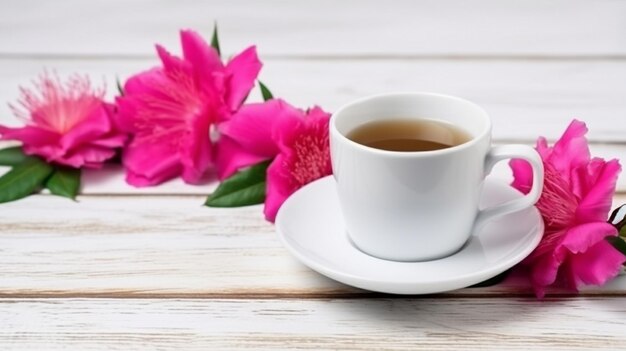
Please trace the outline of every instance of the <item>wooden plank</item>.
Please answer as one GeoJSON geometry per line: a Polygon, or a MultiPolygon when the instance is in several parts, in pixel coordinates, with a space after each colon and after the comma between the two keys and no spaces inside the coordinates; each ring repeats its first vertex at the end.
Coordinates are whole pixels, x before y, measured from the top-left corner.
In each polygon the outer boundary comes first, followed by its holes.
{"type": "Polygon", "coordinates": [[[260,206],[235,209],[212,209],[202,207],[203,197],[157,197],[143,198],[120,196],[80,197],[78,203],[52,196],[35,196],[25,200],[3,205],[0,214],[0,294],[57,294],[76,293],[113,295],[117,296],[139,294],[202,294],[295,293],[300,294],[312,292],[322,293],[345,289],[340,285],[322,277],[296,262],[279,243],[272,226],[263,220],[260,206]]]}
{"type": "MultiPolygon", "coordinates": [[[[572,118],[578,118],[589,122],[591,141],[613,143],[626,141],[626,123],[621,123],[620,118],[626,114],[626,100],[622,97],[626,87],[626,62],[540,62],[500,61],[496,62],[474,61],[409,60],[335,61],[314,60],[310,61],[275,60],[265,60],[265,65],[260,77],[276,95],[302,107],[319,104],[330,112],[355,99],[374,94],[395,91],[431,91],[461,96],[476,102],[484,107],[492,116],[494,139],[499,140],[532,141],[540,134],[552,138],[559,136],[572,118]]],[[[157,60],[84,60],[26,59],[20,60],[0,59],[0,101],[14,103],[18,94],[18,86],[27,84],[46,68],[56,70],[62,75],[78,72],[88,74],[98,83],[105,81],[111,95],[116,94],[115,77],[125,78],[155,64],[157,60]]],[[[0,108],[0,122],[14,125],[18,123],[3,102],[0,108]]],[[[249,101],[260,101],[259,91],[255,89],[249,101]]]]}
{"type": "MultiPolygon", "coordinates": [[[[130,185],[125,182],[125,173],[121,165],[107,165],[99,170],[83,170],[82,185],[80,193],[86,195],[113,195],[117,194],[126,195],[201,195],[205,196],[213,192],[218,184],[214,174],[210,170],[205,181],[198,185],[190,185],[185,183],[179,178],[174,179],[153,187],[137,188],[130,185]]],[[[602,157],[608,159],[616,159],[626,160],[626,144],[592,144],[591,148],[593,156],[602,157]]],[[[507,181],[511,179],[511,171],[506,162],[501,162],[495,167],[490,176],[499,178],[507,181]]],[[[617,190],[621,192],[626,191],[626,176],[620,176],[617,182],[617,190]]],[[[4,174],[10,168],[0,166],[0,174],[4,174]]],[[[0,149],[15,143],[4,143],[0,142],[0,149]]],[[[44,189],[43,193],[48,193],[44,189]]]]}
{"type": "MultiPolygon", "coordinates": [[[[203,197],[191,196],[81,196],[76,204],[64,198],[40,195],[0,206],[0,296],[94,297],[278,297],[353,296],[364,292],[337,283],[315,273],[292,258],[277,238],[272,225],[263,220],[261,206],[232,209],[201,208],[203,197]]],[[[514,284],[475,289],[466,289],[449,293],[454,296],[512,295],[531,294],[529,289],[514,284]]],[[[590,295],[626,295],[626,276],[622,276],[603,288],[588,287],[583,293],[590,295]]],[[[618,203],[626,202],[626,195],[615,198],[618,203]]]]}
{"type": "MultiPolygon", "coordinates": [[[[155,187],[138,188],[128,185],[125,181],[125,174],[123,168],[118,165],[111,165],[99,170],[84,170],[82,194],[106,195],[107,194],[126,194],[130,195],[151,194],[168,194],[177,195],[181,194],[200,195],[207,195],[213,192],[217,186],[218,182],[214,174],[210,172],[205,181],[199,185],[190,185],[183,182],[180,178],[174,179],[155,187]]],[[[622,165],[626,165],[626,143],[622,144],[592,144],[590,147],[593,156],[607,159],[618,159],[623,160],[622,165]]],[[[501,179],[512,180],[511,170],[507,162],[500,162],[493,170],[489,177],[495,177],[501,179]]],[[[617,190],[621,192],[626,192],[626,175],[621,175],[617,181],[617,190]]],[[[0,166],[0,173],[3,172],[0,166]]]]}
{"type": "Polygon", "coordinates": [[[521,55],[535,57],[566,56],[581,57],[598,56],[622,58],[626,53],[624,42],[623,19],[626,13],[626,4],[618,1],[575,1],[561,0],[548,2],[536,0],[513,4],[492,0],[469,3],[461,0],[431,1],[397,1],[392,4],[382,4],[377,1],[340,1],[324,0],[304,3],[275,0],[262,2],[246,1],[128,1],[118,0],[97,3],[69,0],[58,3],[24,0],[7,3],[1,13],[0,54],[113,55],[145,55],[151,53],[151,44],[158,41],[172,47],[177,39],[177,30],[182,27],[196,28],[205,35],[210,35],[215,20],[219,21],[225,50],[229,53],[253,42],[269,55],[378,57],[392,55],[453,57],[458,56],[502,56],[521,55]]]}
{"type": "Polygon", "coordinates": [[[130,349],[189,350],[419,350],[546,350],[618,350],[626,348],[625,326],[626,298],[606,298],[550,299],[540,302],[529,299],[488,298],[484,299],[453,298],[443,299],[386,299],[253,300],[187,299],[181,300],[129,299],[0,299],[0,347],[5,350],[45,349],[50,350],[126,350],[130,349]]]}

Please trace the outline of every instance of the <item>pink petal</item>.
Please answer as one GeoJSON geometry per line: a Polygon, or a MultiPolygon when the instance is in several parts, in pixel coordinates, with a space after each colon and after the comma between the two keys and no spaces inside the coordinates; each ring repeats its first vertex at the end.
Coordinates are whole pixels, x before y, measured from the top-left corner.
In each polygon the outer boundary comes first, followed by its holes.
{"type": "Polygon", "coordinates": [[[307,111],[306,116],[310,119],[326,119],[330,118],[330,114],[322,109],[322,108],[316,105],[315,105],[307,111]]]}
{"type": "Polygon", "coordinates": [[[576,285],[585,284],[603,285],[618,274],[626,260],[626,257],[605,240],[602,240],[590,247],[583,253],[578,254],[571,257],[568,267],[569,271],[575,278],[576,285]]]}
{"type": "Polygon", "coordinates": [[[556,257],[550,254],[547,254],[542,257],[534,261],[530,268],[531,272],[530,280],[535,292],[536,296],[541,299],[545,294],[545,288],[555,282],[559,268],[563,261],[561,257],[556,257]]]}
{"type": "Polygon", "coordinates": [[[540,246],[525,259],[522,264],[528,267],[530,272],[530,281],[533,286],[535,293],[538,298],[543,298],[546,287],[552,285],[556,280],[561,266],[566,259],[568,253],[567,249],[562,246],[560,242],[553,244],[546,242],[550,237],[550,240],[562,240],[563,236],[567,234],[567,228],[557,232],[549,233],[549,235],[544,234],[540,246]],[[542,251],[541,247],[547,246],[554,247],[551,251],[542,251]]]}
{"type": "Polygon", "coordinates": [[[71,153],[65,155],[53,161],[76,168],[80,168],[84,167],[89,168],[100,168],[104,162],[115,155],[115,151],[111,148],[93,145],[85,145],[78,148],[71,153]]]}
{"type": "Polygon", "coordinates": [[[146,104],[146,98],[152,101],[167,100],[171,98],[165,95],[159,88],[167,85],[167,78],[161,68],[155,68],[137,74],[128,79],[125,83],[124,88],[125,95],[116,98],[117,112],[114,116],[116,127],[126,132],[133,133],[137,128],[135,124],[141,114],[145,114],[147,109],[146,104]]]}
{"type": "Polygon", "coordinates": [[[215,161],[217,170],[218,178],[223,180],[229,177],[240,169],[249,166],[250,166],[271,158],[256,154],[246,149],[229,137],[224,134],[217,143],[216,146],[216,159],[215,161]]]}
{"type": "Polygon", "coordinates": [[[593,188],[599,175],[604,167],[605,162],[603,159],[595,158],[585,167],[579,167],[571,170],[569,177],[569,183],[571,183],[572,192],[575,194],[578,199],[584,198],[589,191],[593,188]]]}
{"type": "Polygon", "coordinates": [[[157,95],[162,92],[157,87],[161,86],[163,82],[167,80],[162,68],[156,67],[136,74],[127,79],[123,89],[125,94],[123,98],[137,94],[138,95],[157,95]]]}
{"type": "Polygon", "coordinates": [[[112,128],[110,117],[107,111],[102,104],[101,108],[94,110],[91,114],[61,137],[60,141],[60,146],[64,151],[69,151],[83,144],[97,139],[101,136],[108,133],[112,128]]]}
{"type": "Polygon", "coordinates": [[[306,115],[301,114],[294,116],[300,118],[285,118],[277,122],[274,128],[273,138],[277,141],[279,148],[281,152],[289,155],[294,152],[293,147],[298,139],[305,135],[309,135],[321,139],[328,140],[328,126],[330,115],[322,110],[312,110],[306,115]]]}
{"type": "Polygon", "coordinates": [[[28,155],[36,155],[44,158],[50,163],[65,152],[59,148],[58,143],[60,136],[58,133],[49,131],[48,130],[33,126],[27,126],[19,128],[13,128],[2,126],[0,126],[0,135],[2,140],[16,140],[22,142],[24,152],[28,155]]]}
{"type": "Polygon", "coordinates": [[[533,179],[532,172],[532,168],[530,164],[526,161],[522,159],[513,159],[508,163],[512,171],[514,179],[511,185],[516,189],[520,191],[525,194],[529,192],[532,186],[533,179]]]}
{"type": "Polygon", "coordinates": [[[282,120],[278,121],[273,131],[273,139],[276,141],[281,152],[290,155],[293,151],[290,146],[295,143],[295,139],[299,138],[304,133],[306,126],[303,118],[287,118],[282,120]]]}
{"type": "Polygon", "coordinates": [[[590,155],[587,141],[585,137],[587,129],[584,123],[577,120],[573,120],[568,127],[560,139],[555,143],[551,154],[548,160],[555,168],[565,174],[569,174],[570,170],[579,167],[585,166],[590,161],[590,155]]]}
{"type": "Polygon", "coordinates": [[[547,161],[552,153],[552,148],[548,146],[547,140],[543,137],[539,137],[536,144],[536,149],[537,151],[540,155],[542,160],[545,162],[547,161]]]}
{"type": "Polygon", "coordinates": [[[181,152],[181,161],[183,168],[182,177],[185,182],[191,184],[197,184],[201,179],[210,165],[211,159],[211,141],[209,135],[209,130],[210,118],[206,118],[206,114],[200,114],[191,120],[192,126],[190,127],[191,133],[184,140],[181,152]]]}
{"type": "Polygon", "coordinates": [[[26,126],[18,128],[13,128],[0,125],[0,135],[2,140],[14,140],[19,141],[26,145],[34,147],[43,146],[50,144],[56,144],[60,136],[58,133],[37,127],[33,126],[26,126]]]}
{"type": "Polygon", "coordinates": [[[322,125],[327,126],[330,118],[330,113],[326,112],[319,107],[315,106],[307,111],[305,118],[305,123],[312,125],[322,125]]]}
{"type": "Polygon", "coordinates": [[[275,126],[273,138],[277,141],[280,150],[281,162],[281,167],[285,185],[289,195],[300,187],[324,176],[332,174],[328,141],[328,130],[329,114],[319,114],[312,116],[308,115],[303,118],[294,118],[284,119],[275,126]],[[307,150],[306,155],[302,153],[302,149],[307,150]]]}
{"type": "Polygon", "coordinates": [[[224,68],[217,52],[213,47],[209,46],[206,42],[197,32],[190,30],[181,30],[180,35],[181,42],[184,58],[191,63],[196,71],[205,79],[210,78],[212,73],[216,71],[220,71],[224,68]]]}
{"type": "Polygon", "coordinates": [[[91,142],[90,145],[105,147],[114,148],[122,147],[125,143],[128,138],[126,134],[112,134],[105,137],[100,138],[91,142]]]}
{"type": "Polygon", "coordinates": [[[189,73],[191,69],[191,64],[169,53],[169,51],[160,45],[157,44],[156,47],[157,53],[163,65],[165,72],[170,73],[182,72],[189,73]]]}
{"type": "Polygon", "coordinates": [[[129,184],[139,187],[157,185],[176,176],[181,173],[180,164],[180,159],[177,151],[170,145],[166,143],[154,144],[145,143],[141,144],[131,143],[125,150],[123,157],[123,163],[127,173],[126,179],[129,184]]]}
{"type": "Polygon", "coordinates": [[[265,218],[269,221],[273,223],[277,214],[279,209],[287,198],[296,190],[291,185],[289,176],[285,171],[283,165],[284,161],[282,155],[278,155],[270,165],[267,172],[267,190],[264,209],[265,218]]]}
{"type": "Polygon", "coordinates": [[[571,259],[574,255],[570,255],[567,260],[564,261],[560,268],[559,275],[557,276],[557,280],[554,285],[568,289],[574,292],[578,292],[580,284],[579,279],[575,274],[575,272],[572,268],[572,264],[571,259]]]}
{"type": "Polygon", "coordinates": [[[118,113],[114,116],[115,122],[114,124],[121,130],[128,133],[131,133],[135,131],[135,118],[140,111],[141,105],[136,98],[132,97],[125,96],[123,97],[116,97],[116,104],[118,108],[118,113]]]}
{"type": "Polygon", "coordinates": [[[273,136],[273,130],[279,127],[283,120],[288,119],[299,119],[301,115],[301,111],[291,106],[282,100],[278,99],[274,99],[264,103],[258,103],[248,104],[244,106],[228,121],[221,124],[219,128],[222,134],[227,135],[240,145],[244,149],[255,154],[269,158],[274,157],[279,151],[273,136]]]}
{"type": "Polygon", "coordinates": [[[556,250],[558,251],[562,247],[567,248],[568,251],[575,254],[578,253],[583,253],[587,251],[587,249],[601,241],[602,241],[608,236],[613,236],[617,235],[617,229],[612,225],[606,222],[592,222],[582,224],[569,228],[563,238],[556,250]]]}
{"type": "MultiPolygon", "coordinates": [[[[119,110],[117,102],[113,103],[103,102],[105,109],[108,113],[112,127],[111,134],[122,135],[128,138],[128,131],[127,133],[118,122],[118,116],[119,110]]],[[[116,100],[119,97],[115,97],[116,100]]]]}
{"type": "Polygon", "coordinates": [[[238,109],[248,95],[253,86],[256,79],[261,69],[262,65],[257,55],[255,46],[251,46],[229,61],[226,67],[226,72],[229,77],[229,88],[227,92],[226,102],[233,112],[238,109]]]}
{"type": "Polygon", "coordinates": [[[595,160],[589,165],[596,169],[591,173],[587,173],[594,178],[592,186],[580,201],[576,213],[576,220],[580,223],[592,221],[602,221],[606,220],[611,206],[618,176],[621,170],[621,166],[617,160],[612,160],[605,163],[595,160]],[[602,167],[596,168],[597,165],[602,167]]]}

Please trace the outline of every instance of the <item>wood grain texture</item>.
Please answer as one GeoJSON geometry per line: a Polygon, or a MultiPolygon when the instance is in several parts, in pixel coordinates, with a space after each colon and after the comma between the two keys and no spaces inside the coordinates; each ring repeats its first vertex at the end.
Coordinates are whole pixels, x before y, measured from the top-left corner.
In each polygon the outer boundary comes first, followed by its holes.
{"type": "Polygon", "coordinates": [[[321,293],[344,289],[340,285],[323,278],[295,261],[280,244],[275,236],[273,227],[264,220],[259,206],[236,209],[211,209],[202,207],[203,197],[127,197],[121,196],[79,197],[78,204],[55,196],[35,196],[22,201],[4,205],[0,214],[0,292],[7,294],[54,294],[58,293],[143,295],[148,294],[196,294],[301,293],[321,293]]]}
{"type": "MultiPolygon", "coordinates": [[[[157,186],[140,188],[134,187],[126,183],[124,170],[121,165],[105,165],[101,170],[84,170],[82,174],[82,185],[79,193],[86,195],[133,195],[137,196],[148,195],[201,195],[206,196],[214,191],[219,184],[214,173],[211,170],[199,185],[190,185],[185,183],[178,177],[157,186]]],[[[609,159],[626,159],[626,145],[616,144],[591,144],[592,155],[609,159]]],[[[504,161],[496,165],[489,176],[502,179],[508,182],[511,178],[511,172],[508,163],[504,161]]],[[[626,191],[626,176],[621,176],[617,182],[617,190],[621,192],[626,191]]],[[[0,149],[18,144],[0,142],[0,149]]],[[[0,166],[0,175],[8,171],[8,167],[0,166]]],[[[45,189],[42,193],[49,193],[45,189]]]]}
{"type": "MultiPolygon", "coordinates": [[[[344,103],[363,96],[393,90],[432,90],[466,97],[483,105],[491,114],[494,124],[494,140],[501,143],[512,142],[532,143],[540,134],[553,140],[560,135],[571,119],[575,117],[588,121],[593,154],[600,157],[626,159],[626,125],[617,117],[626,114],[626,102],[620,92],[626,91],[626,63],[568,62],[495,62],[397,61],[378,60],[362,62],[340,61],[310,61],[268,60],[261,77],[271,86],[274,93],[300,106],[319,104],[331,112],[344,103]]],[[[154,60],[67,60],[31,59],[27,60],[0,60],[0,76],[5,77],[0,82],[0,99],[10,102],[17,98],[18,86],[26,84],[46,67],[57,71],[62,75],[78,72],[90,74],[95,81],[105,81],[111,97],[115,94],[115,76],[123,78],[154,64],[154,60]]],[[[103,171],[84,171],[82,194],[209,194],[217,184],[210,180],[201,186],[190,186],[177,179],[161,186],[138,189],[127,185],[119,167],[110,167],[103,171]]],[[[22,123],[11,115],[7,105],[0,105],[0,122],[15,125],[22,123]]],[[[499,176],[507,176],[506,166],[502,165],[494,173],[499,176]]],[[[618,190],[626,191],[626,178],[622,177],[618,183],[618,190]]],[[[251,97],[252,102],[261,99],[256,88],[251,97]]],[[[0,143],[0,147],[11,144],[0,143]]]]}
{"type": "MultiPolygon", "coordinates": [[[[186,184],[179,178],[171,180],[158,186],[145,188],[136,188],[129,185],[125,182],[125,176],[124,171],[121,166],[110,165],[99,171],[89,170],[84,171],[82,193],[99,195],[114,194],[140,195],[145,194],[184,194],[207,195],[215,190],[218,184],[218,182],[214,174],[210,171],[203,183],[199,185],[192,185],[186,184]]],[[[607,159],[615,159],[626,160],[626,144],[592,144],[590,148],[593,156],[607,159]]],[[[510,168],[507,162],[501,162],[494,168],[489,176],[507,180],[512,179],[510,168]]],[[[626,192],[626,176],[618,177],[616,189],[621,192],[626,192]]],[[[0,172],[3,172],[1,166],[0,172]]]]}
{"type": "MultiPolygon", "coordinates": [[[[490,114],[493,121],[493,135],[496,140],[534,141],[540,134],[549,138],[558,138],[573,117],[590,122],[589,139],[596,142],[626,143],[626,123],[621,122],[626,113],[626,62],[514,61],[502,61],[488,62],[467,60],[461,61],[431,60],[380,60],[364,61],[342,60],[310,60],[302,61],[265,59],[261,49],[260,54],[265,64],[260,76],[276,96],[284,98],[296,106],[305,107],[317,104],[331,112],[350,101],[373,94],[395,91],[429,91],[455,95],[469,99],[483,106],[490,114]]],[[[15,125],[22,123],[12,116],[6,103],[16,101],[20,86],[26,86],[45,69],[55,70],[62,76],[76,72],[90,75],[96,84],[106,83],[111,97],[116,93],[116,76],[123,80],[133,74],[157,64],[155,55],[153,59],[132,60],[124,59],[65,60],[45,59],[0,59],[0,122],[15,125]]],[[[249,101],[260,101],[259,89],[254,89],[249,101]]],[[[176,53],[181,52],[177,43],[172,48],[176,53]]]]}
{"type": "MultiPolygon", "coordinates": [[[[529,290],[512,281],[486,288],[469,288],[420,299],[369,293],[342,285],[315,273],[292,258],[277,240],[273,227],[263,220],[260,206],[235,209],[209,209],[201,206],[205,196],[215,188],[214,180],[193,188],[176,180],[155,188],[137,189],[125,185],[120,168],[111,167],[101,172],[85,172],[79,203],[45,194],[0,206],[0,350],[246,350],[389,350],[499,350],[503,349],[600,350],[626,350],[626,276],[619,277],[602,288],[586,287],[576,299],[555,289],[545,301],[536,301],[529,290]]],[[[156,63],[153,45],[156,41],[179,53],[178,28],[194,28],[208,38],[215,20],[219,21],[223,50],[227,56],[256,42],[265,66],[260,77],[276,94],[303,108],[316,103],[331,111],[350,100],[375,93],[402,90],[436,91],[466,97],[484,106],[493,117],[495,141],[531,143],[539,134],[555,139],[573,116],[588,121],[594,156],[626,159],[626,103],[623,96],[626,89],[626,2],[567,0],[517,2],[444,0],[402,0],[387,4],[372,0],[266,1],[121,0],[95,1],[66,0],[59,2],[0,0],[0,123],[16,124],[3,102],[16,100],[17,86],[26,84],[46,67],[65,75],[72,72],[88,73],[96,83],[104,81],[113,97],[116,75],[123,79],[156,63]]],[[[495,176],[506,176],[506,165],[500,164],[495,176]]],[[[626,203],[626,194],[615,196],[615,204],[626,203]]],[[[626,192],[626,180],[619,180],[618,189],[626,192]]],[[[251,99],[260,100],[256,90],[251,99]]]]}
{"type": "Polygon", "coordinates": [[[380,299],[256,300],[186,299],[182,300],[126,299],[0,299],[0,347],[4,350],[22,349],[71,350],[118,350],[141,349],[176,350],[413,350],[520,350],[539,349],[562,350],[620,350],[626,348],[625,328],[626,298],[600,299],[596,298],[552,299],[545,300],[493,298],[477,299],[450,298],[444,299],[380,299]]]}
{"type": "MultiPolygon", "coordinates": [[[[2,205],[0,213],[0,296],[68,296],[111,297],[250,297],[281,296],[286,297],[353,296],[363,292],[326,279],[296,261],[280,243],[274,232],[274,227],[263,219],[261,206],[232,209],[201,208],[202,196],[80,196],[77,204],[60,197],[39,195],[17,202],[2,205]]],[[[516,283],[479,289],[466,289],[450,293],[457,296],[507,294],[531,294],[530,290],[516,283]]],[[[584,290],[584,294],[626,295],[626,276],[622,276],[603,288],[590,287],[584,290]]],[[[615,202],[626,202],[622,195],[615,202]]]]}
{"type": "Polygon", "coordinates": [[[148,1],[128,1],[120,0],[85,3],[79,0],[68,0],[57,3],[32,0],[21,0],[5,4],[0,15],[0,54],[83,55],[143,55],[151,53],[151,43],[156,41],[171,45],[175,42],[178,28],[195,28],[209,36],[215,20],[219,21],[225,50],[229,53],[251,42],[257,43],[267,54],[289,56],[309,56],[313,55],[365,57],[414,56],[499,56],[524,55],[540,57],[561,56],[588,57],[601,56],[622,58],[626,53],[626,35],[622,21],[626,14],[626,3],[619,1],[528,1],[512,3],[490,0],[468,2],[460,0],[430,1],[394,1],[392,5],[370,0],[296,2],[279,0],[265,1],[148,1]]]}

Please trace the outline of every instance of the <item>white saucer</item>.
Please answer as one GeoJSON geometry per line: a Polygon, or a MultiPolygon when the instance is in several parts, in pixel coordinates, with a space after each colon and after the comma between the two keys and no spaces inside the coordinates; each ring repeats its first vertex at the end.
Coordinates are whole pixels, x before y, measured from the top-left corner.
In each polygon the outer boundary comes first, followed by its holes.
{"type": "MultiPolygon", "coordinates": [[[[342,283],[367,290],[398,294],[424,294],[442,292],[470,286],[494,277],[523,260],[538,244],[543,234],[544,226],[538,210],[533,208],[504,216],[487,224],[480,232],[474,233],[466,245],[457,253],[441,259],[422,262],[395,262],[369,256],[353,246],[346,234],[340,210],[333,177],[329,176],[311,183],[293,194],[282,206],[276,218],[276,227],[280,238],[289,251],[307,266],[324,275],[342,283]]],[[[480,207],[494,205],[523,195],[501,180],[486,179],[480,207]]]]}

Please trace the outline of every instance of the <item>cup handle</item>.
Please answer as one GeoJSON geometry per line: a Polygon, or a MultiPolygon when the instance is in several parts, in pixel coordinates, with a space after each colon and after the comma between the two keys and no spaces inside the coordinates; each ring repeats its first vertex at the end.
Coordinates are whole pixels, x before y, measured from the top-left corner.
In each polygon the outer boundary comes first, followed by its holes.
{"type": "Polygon", "coordinates": [[[484,166],[485,174],[489,174],[495,164],[502,160],[513,158],[520,158],[529,162],[532,168],[533,178],[532,187],[528,193],[524,197],[486,208],[479,211],[476,217],[474,224],[475,231],[481,229],[488,221],[500,216],[525,209],[534,205],[540,197],[543,188],[544,174],[543,163],[537,151],[530,147],[525,145],[512,144],[512,145],[493,146],[486,157],[484,166]]]}

